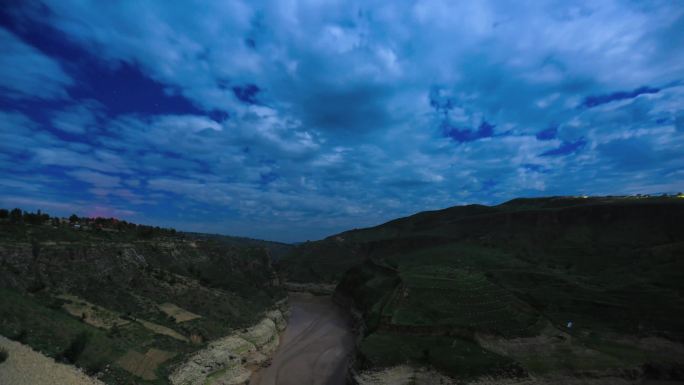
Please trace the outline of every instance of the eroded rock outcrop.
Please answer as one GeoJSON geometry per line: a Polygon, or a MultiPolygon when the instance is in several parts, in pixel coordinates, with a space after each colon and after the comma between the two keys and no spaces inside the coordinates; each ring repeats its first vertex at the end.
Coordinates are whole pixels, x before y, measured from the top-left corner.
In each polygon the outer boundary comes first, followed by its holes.
{"type": "Polygon", "coordinates": [[[279,345],[279,336],[286,326],[286,320],[281,310],[273,310],[266,313],[264,318],[258,323],[251,327],[211,342],[207,347],[193,354],[188,360],[173,371],[169,378],[173,385],[204,385],[210,378],[213,384],[230,385],[240,385],[248,383],[252,373],[248,367],[262,365],[267,362],[269,358],[279,345]]]}
{"type": "Polygon", "coordinates": [[[423,368],[417,368],[406,365],[402,365],[382,369],[366,371],[353,375],[353,383],[360,385],[409,385],[413,384],[430,385],[441,385],[456,384],[454,380],[442,375],[436,371],[423,368]]]}

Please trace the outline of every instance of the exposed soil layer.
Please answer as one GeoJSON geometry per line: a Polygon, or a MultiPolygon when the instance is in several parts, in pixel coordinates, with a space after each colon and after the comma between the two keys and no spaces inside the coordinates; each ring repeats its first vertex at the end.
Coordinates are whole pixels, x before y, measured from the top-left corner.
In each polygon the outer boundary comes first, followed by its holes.
{"type": "Polygon", "coordinates": [[[287,328],[282,336],[281,345],[273,357],[271,365],[255,373],[252,377],[250,385],[342,385],[346,383],[347,366],[349,357],[354,347],[354,335],[350,327],[350,322],[344,310],[332,302],[330,296],[316,296],[306,293],[290,293],[291,314],[287,328]]]}
{"type": "Polygon", "coordinates": [[[27,346],[0,336],[0,347],[6,350],[9,354],[7,360],[0,364],[0,384],[25,385],[59,385],[63,384],[84,385],[105,385],[100,381],[89,377],[74,366],[67,365],[55,362],[53,359],[33,350],[27,346]]]}

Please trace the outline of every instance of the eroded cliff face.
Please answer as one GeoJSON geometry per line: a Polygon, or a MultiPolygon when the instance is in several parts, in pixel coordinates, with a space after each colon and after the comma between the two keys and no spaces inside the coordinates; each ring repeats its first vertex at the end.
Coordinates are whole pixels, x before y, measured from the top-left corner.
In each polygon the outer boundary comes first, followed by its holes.
{"type": "Polygon", "coordinates": [[[202,317],[200,321],[179,326],[194,326],[183,333],[201,335],[203,340],[211,340],[226,334],[230,329],[254,323],[263,311],[273,305],[273,300],[283,296],[283,292],[279,287],[266,250],[262,249],[233,247],[210,241],[200,241],[178,238],[131,242],[99,241],[91,240],[79,242],[54,241],[40,242],[0,242],[0,288],[7,288],[21,292],[57,295],[66,293],[75,295],[89,302],[133,318],[145,318],[161,304],[170,303],[202,317]]]}
{"type": "Polygon", "coordinates": [[[169,378],[170,382],[174,385],[203,385],[210,379],[214,384],[231,385],[241,385],[249,383],[253,369],[266,364],[279,345],[280,334],[285,328],[287,324],[286,318],[288,313],[286,304],[280,303],[278,309],[267,312],[262,320],[253,326],[212,342],[205,348],[195,353],[173,371],[169,378]]]}
{"type": "Polygon", "coordinates": [[[271,286],[275,276],[267,250],[256,248],[241,248],[210,241],[203,242],[190,239],[174,238],[127,242],[93,239],[75,242],[67,241],[0,241],[0,276],[3,280],[3,286],[18,289],[28,289],[34,285],[62,288],[88,285],[88,280],[127,285],[140,278],[143,272],[155,273],[155,278],[162,279],[169,275],[174,274],[197,280],[204,285],[237,292],[255,287],[271,286]]]}

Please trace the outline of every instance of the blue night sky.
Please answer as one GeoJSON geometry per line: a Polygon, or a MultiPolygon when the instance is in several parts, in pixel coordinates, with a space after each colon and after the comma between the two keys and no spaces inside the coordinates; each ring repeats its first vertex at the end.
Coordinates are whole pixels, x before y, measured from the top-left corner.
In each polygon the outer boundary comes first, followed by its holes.
{"type": "Polygon", "coordinates": [[[140,223],[285,241],[316,239],[347,229],[372,225],[415,212],[468,203],[496,204],[518,196],[625,194],[684,191],[684,3],[677,1],[396,1],[289,1],[259,2],[94,1],[56,0],[4,2],[0,15],[0,205],[63,215],[112,216],[140,223]]]}

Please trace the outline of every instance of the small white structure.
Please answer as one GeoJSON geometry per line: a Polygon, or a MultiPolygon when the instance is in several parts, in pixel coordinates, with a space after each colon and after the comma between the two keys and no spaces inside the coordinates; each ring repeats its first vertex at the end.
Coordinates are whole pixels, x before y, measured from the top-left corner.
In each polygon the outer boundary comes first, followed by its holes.
{"type": "Polygon", "coordinates": [[[568,321],[567,324],[567,328],[570,329],[572,328],[573,324],[573,322],[572,321],[568,321]]]}

